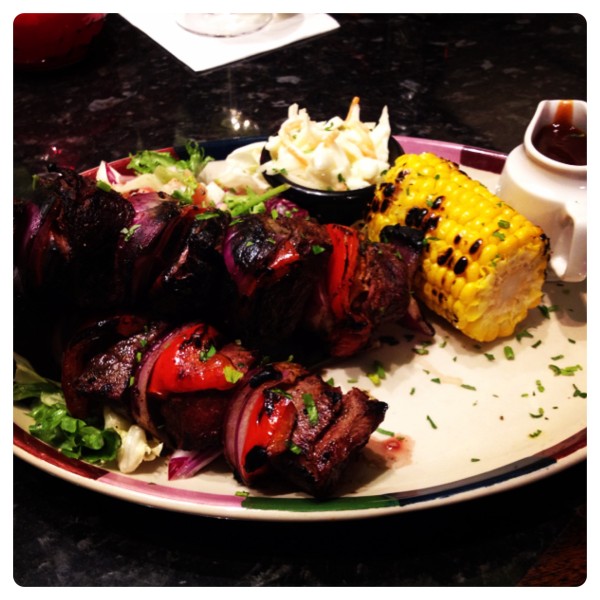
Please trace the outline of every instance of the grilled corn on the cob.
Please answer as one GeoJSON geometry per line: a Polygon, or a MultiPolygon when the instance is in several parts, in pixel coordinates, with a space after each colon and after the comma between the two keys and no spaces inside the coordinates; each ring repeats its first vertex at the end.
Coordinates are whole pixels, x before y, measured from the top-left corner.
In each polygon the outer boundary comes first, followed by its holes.
{"type": "Polygon", "coordinates": [[[529,310],[540,303],[549,254],[549,240],[540,229],[493,194],[483,185],[462,172],[456,164],[430,153],[404,155],[399,157],[377,189],[367,219],[366,228],[369,239],[378,240],[385,236],[384,228],[398,224],[422,229],[425,235],[425,244],[415,283],[416,294],[430,309],[447,320],[466,335],[478,341],[487,342],[513,333],[518,323],[525,318],[529,310]]]}

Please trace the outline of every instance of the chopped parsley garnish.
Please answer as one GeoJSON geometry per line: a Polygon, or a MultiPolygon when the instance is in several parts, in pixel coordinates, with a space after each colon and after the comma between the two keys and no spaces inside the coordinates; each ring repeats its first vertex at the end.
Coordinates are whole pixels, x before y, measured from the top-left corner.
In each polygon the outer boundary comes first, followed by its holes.
{"type": "Polygon", "coordinates": [[[137,229],[138,229],[142,226],[139,224],[135,224],[128,228],[126,226],[119,231],[124,235],[124,241],[127,242],[129,241],[137,229]]]}
{"type": "Polygon", "coordinates": [[[211,346],[207,349],[201,350],[199,353],[200,361],[205,362],[215,355],[216,354],[216,350],[215,346],[211,344],[211,346]]]}
{"type": "Polygon", "coordinates": [[[229,365],[228,365],[223,368],[223,373],[227,382],[233,384],[237,383],[243,376],[242,372],[229,365]]]}

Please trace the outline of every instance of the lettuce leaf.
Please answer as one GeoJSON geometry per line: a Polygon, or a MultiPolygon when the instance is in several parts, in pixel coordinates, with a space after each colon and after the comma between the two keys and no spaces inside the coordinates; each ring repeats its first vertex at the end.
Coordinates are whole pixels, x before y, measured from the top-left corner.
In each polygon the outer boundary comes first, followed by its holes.
{"type": "MultiPolygon", "coordinates": [[[[173,197],[184,203],[191,203],[193,194],[199,184],[197,178],[208,162],[213,161],[211,157],[205,156],[204,151],[197,142],[188,141],[185,146],[188,156],[187,160],[176,158],[167,152],[144,150],[130,156],[128,167],[140,176],[151,175],[156,178],[158,183],[155,187],[161,189],[162,185],[175,181],[180,182],[181,188],[170,192],[173,197]]],[[[129,186],[133,185],[130,181],[129,186]]]]}
{"type": "Polygon", "coordinates": [[[26,359],[14,353],[15,369],[13,384],[13,402],[28,400],[32,402],[29,414],[35,422],[29,428],[30,434],[56,448],[67,456],[95,464],[101,464],[115,460],[121,443],[120,435],[113,428],[104,428],[101,418],[86,421],[75,418],[69,414],[62,389],[58,382],[40,376],[26,359]]]}

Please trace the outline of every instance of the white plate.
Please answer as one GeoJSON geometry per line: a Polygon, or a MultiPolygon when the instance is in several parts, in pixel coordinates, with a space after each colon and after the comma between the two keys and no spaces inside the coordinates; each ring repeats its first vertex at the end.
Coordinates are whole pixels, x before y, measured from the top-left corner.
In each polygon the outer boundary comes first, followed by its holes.
{"type": "MultiPolygon", "coordinates": [[[[429,508],[483,496],[530,483],[584,460],[587,455],[586,406],[587,314],[586,282],[575,284],[546,283],[544,304],[550,311],[533,310],[519,328],[532,337],[515,337],[480,345],[462,336],[441,320],[432,318],[437,332],[432,344],[425,347],[421,338],[407,339],[402,331],[384,332],[396,336],[398,345],[386,345],[327,370],[326,374],[345,390],[357,385],[390,405],[382,428],[404,437],[394,464],[382,466],[380,444],[388,437],[376,432],[370,445],[348,473],[337,498],[321,502],[295,492],[249,490],[237,483],[224,463],[217,463],[189,480],[167,481],[165,461],[148,462],[141,471],[132,476],[69,459],[26,433],[30,420],[23,406],[14,406],[14,454],[36,467],[71,482],[108,495],[149,506],[199,515],[242,519],[290,521],[356,519],[429,508]],[[384,365],[388,376],[376,387],[367,375],[376,360],[384,365]],[[553,365],[559,368],[575,367],[570,375],[556,375],[553,365]],[[507,359],[504,350],[507,345],[514,351],[514,360],[507,359]]],[[[464,170],[494,190],[505,155],[449,143],[398,137],[406,152],[431,151],[460,163],[464,170]]],[[[220,152],[232,149],[227,143],[219,142],[220,152]]]]}

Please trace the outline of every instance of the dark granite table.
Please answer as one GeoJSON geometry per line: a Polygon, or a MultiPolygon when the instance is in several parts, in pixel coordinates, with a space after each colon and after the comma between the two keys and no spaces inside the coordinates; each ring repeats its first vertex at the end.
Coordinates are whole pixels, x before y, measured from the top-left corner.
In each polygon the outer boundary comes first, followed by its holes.
{"type": "MultiPolygon", "coordinates": [[[[339,30],[206,73],[195,73],[117,15],[110,15],[86,59],[70,68],[46,73],[14,72],[14,166],[16,195],[28,192],[31,176],[46,159],[84,169],[139,149],[169,146],[189,139],[208,140],[239,136],[231,127],[232,111],[242,112],[249,123],[242,135],[267,135],[279,125],[291,103],[297,102],[318,119],[345,112],[352,96],[360,95],[363,119],[376,119],[383,105],[388,105],[394,133],[463,143],[508,152],[518,144],[539,100],[549,98],[586,98],[586,21],[579,15],[338,14],[339,30]]],[[[586,580],[586,462],[524,488],[442,508],[359,522],[306,524],[241,522],[188,516],[140,506],[97,494],[57,479],[14,459],[14,581],[22,586],[578,586],[586,580]]]]}

